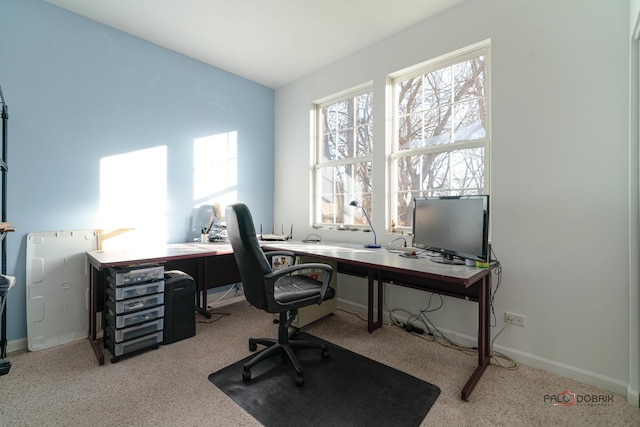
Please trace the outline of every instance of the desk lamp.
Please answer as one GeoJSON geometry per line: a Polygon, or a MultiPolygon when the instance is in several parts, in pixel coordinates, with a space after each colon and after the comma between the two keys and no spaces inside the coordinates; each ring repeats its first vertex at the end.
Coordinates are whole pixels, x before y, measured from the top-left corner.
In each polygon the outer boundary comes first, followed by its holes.
{"type": "Polygon", "coordinates": [[[362,209],[369,225],[374,235],[374,243],[372,244],[365,244],[364,247],[367,248],[381,248],[381,245],[377,244],[377,238],[376,233],[374,229],[366,211],[360,202],[356,200],[354,200],[350,202],[350,206],[358,207],[362,209]]]}

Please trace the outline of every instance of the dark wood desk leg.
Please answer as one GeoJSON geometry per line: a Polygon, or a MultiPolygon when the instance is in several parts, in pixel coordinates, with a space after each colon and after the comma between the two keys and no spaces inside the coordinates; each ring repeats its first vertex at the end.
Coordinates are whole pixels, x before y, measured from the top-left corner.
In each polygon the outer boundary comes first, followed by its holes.
{"type": "Polygon", "coordinates": [[[6,327],[7,321],[7,298],[8,292],[5,292],[4,298],[0,304],[0,310],[2,313],[1,317],[0,342],[0,359],[5,359],[7,356],[7,342],[8,344],[6,327]],[[1,305],[4,304],[4,307],[1,305]]]}
{"type": "Polygon", "coordinates": [[[104,365],[104,354],[102,349],[97,340],[97,326],[96,322],[98,302],[97,303],[98,296],[98,292],[97,288],[99,280],[99,273],[97,268],[91,266],[89,290],[89,330],[89,339],[99,364],[100,365],[104,365]]]}
{"type": "Polygon", "coordinates": [[[490,302],[491,280],[491,272],[484,277],[479,285],[479,306],[478,311],[479,315],[478,328],[478,365],[469,379],[463,388],[461,394],[463,400],[468,401],[470,395],[486,369],[490,363],[490,302]]]}
{"type": "Polygon", "coordinates": [[[205,260],[208,259],[204,257],[200,257],[197,261],[198,265],[198,276],[196,282],[196,311],[208,319],[212,318],[211,317],[211,313],[207,310],[207,284],[206,269],[205,260]]]}
{"type": "Polygon", "coordinates": [[[369,270],[368,275],[368,314],[367,318],[368,322],[368,332],[372,333],[375,328],[374,326],[373,313],[373,301],[374,283],[374,279],[372,270],[369,270]]]}
{"type": "Polygon", "coordinates": [[[378,308],[378,313],[377,320],[375,326],[378,328],[382,327],[383,311],[383,289],[384,285],[382,279],[382,272],[378,271],[378,304],[377,310],[378,308]]]}
{"type": "Polygon", "coordinates": [[[383,303],[382,286],[381,274],[380,272],[378,278],[377,301],[377,307],[378,313],[377,320],[374,320],[374,283],[375,279],[374,272],[371,268],[368,272],[368,332],[372,332],[376,329],[382,327],[382,301],[383,303]]]}

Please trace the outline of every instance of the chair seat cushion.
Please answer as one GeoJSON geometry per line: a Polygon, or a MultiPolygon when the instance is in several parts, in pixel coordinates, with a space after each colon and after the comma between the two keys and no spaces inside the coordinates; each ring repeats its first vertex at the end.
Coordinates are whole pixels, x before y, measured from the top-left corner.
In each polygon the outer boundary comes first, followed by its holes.
{"type": "MultiPolygon", "coordinates": [[[[284,276],[277,280],[275,284],[274,296],[276,301],[280,303],[287,303],[292,301],[310,297],[319,296],[322,285],[322,282],[316,280],[304,275],[297,275],[292,275],[284,276]]],[[[325,300],[333,298],[335,294],[333,288],[329,287],[325,295],[325,300]]]]}

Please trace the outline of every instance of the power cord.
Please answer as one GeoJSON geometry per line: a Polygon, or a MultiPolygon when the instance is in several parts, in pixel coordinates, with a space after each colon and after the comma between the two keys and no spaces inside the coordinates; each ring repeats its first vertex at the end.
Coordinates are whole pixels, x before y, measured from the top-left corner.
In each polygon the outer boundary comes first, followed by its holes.
{"type": "Polygon", "coordinates": [[[208,314],[220,316],[217,318],[205,321],[196,321],[196,323],[210,324],[218,321],[225,317],[227,317],[231,315],[231,313],[227,312],[208,312],[210,313],[208,314]]]}
{"type": "Polygon", "coordinates": [[[492,244],[491,249],[490,259],[493,259],[495,262],[495,266],[492,273],[496,275],[496,285],[495,290],[492,291],[490,297],[490,304],[493,320],[493,324],[491,324],[492,328],[497,326],[497,320],[495,312],[495,306],[494,301],[498,290],[502,282],[502,268],[501,264],[496,255],[492,244]]]}
{"type": "Polygon", "coordinates": [[[225,298],[231,291],[236,290],[237,292],[241,291],[241,286],[237,283],[235,283],[221,296],[214,301],[206,305],[208,309],[225,298]]]}
{"type": "MultiPolygon", "coordinates": [[[[427,318],[427,314],[441,309],[444,305],[444,300],[440,294],[430,293],[427,306],[416,314],[404,309],[399,308],[391,309],[388,305],[388,287],[383,282],[384,303],[391,321],[391,325],[401,328],[419,338],[429,342],[434,342],[448,348],[452,348],[468,355],[476,355],[478,351],[477,346],[468,346],[460,344],[451,339],[427,318]],[[401,321],[396,317],[395,312],[402,312],[408,315],[406,323],[401,321]],[[431,308],[434,295],[440,299],[439,303],[436,308],[431,308]],[[424,327],[424,329],[415,323],[420,322],[424,327]]],[[[491,364],[507,369],[514,370],[519,368],[517,362],[505,355],[494,350],[494,343],[497,337],[511,324],[510,320],[495,336],[490,343],[490,350],[491,364]],[[501,360],[509,361],[509,365],[504,364],[501,360]]],[[[502,267],[492,247],[491,252],[492,257],[496,264],[493,271],[497,278],[495,289],[491,291],[490,304],[494,322],[490,327],[497,327],[497,321],[494,302],[496,294],[502,282],[502,267]]],[[[391,247],[392,242],[403,240],[406,248],[406,240],[400,237],[395,239],[387,245],[387,251],[396,252],[398,247],[391,247]]],[[[355,313],[340,309],[340,310],[357,317],[364,322],[368,321],[355,313]]]]}
{"type": "Polygon", "coordinates": [[[508,326],[512,325],[512,320],[509,320],[494,337],[491,342],[490,349],[490,355],[492,359],[492,363],[500,367],[511,370],[515,370],[518,369],[518,365],[516,361],[501,353],[497,352],[493,350],[494,346],[494,343],[497,338],[508,326]],[[506,366],[501,363],[499,359],[503,359],[510,362],[511,366],[506,366]]]}
{"type": "Polygon", "coordinates": [[[408,246],[407,243],[406,239],[403,237],[397,237],[388,243],[386,247],[386,250],[390,252],[396,252],[400,250],[402,250],[408,246]],[[393,245],[393,244],[398,241],[402,241],[402,246],[393,245]]]}
{"type": "MultiPolygon", "coordinates": [[[[419,338],[429,342],[434,342],[448,348],[455,349],[467,355],[476,355],[478,350],[477,346],[467,346],[456,342],[450,338],[436,326],[435,326],[427,316],[427,313],[434,312],[440,309],[444,306],[444,300],[441,294],[431,293],[427,303],[427,307],[421,310],[417,315],[403,309],[390,309],[387,302],[387,286],[384,287],[385,296],[384,301],[393,326],[399,327],[419,338]],[[401,322],[395,315],[398,310],[409,315],[405,323],[401,322]],[[433,296],[439,297],[440,301],[437,307],[431,308],[433,296]],[[419,322],[425,326],[426,330],[416,325],[415,322],[419,322]]],[[[490,344],[490,351],[491,363],[502,368],[515,370],[519,368],[517,362],[505,355],[494,350],[494,343],[496,339],[511,323],[511,320],[495,335],[490,344]],[[509,361],[509,364],[504,364],[501,360],[509,361]]],[[[493,309],[493,297],[492,299],[492,311],[493,309]]]]}
{"type": "Polygon", "coordinates": [[[397,253],[403,255],[411,249],[411,257],[413,258],[418,257],[422,257],[423,255],[428,253],[428,251],[423,249],[415,250],[418,248],[412,248],[407,245],[407,240],[403,237],[398,237],[386,244],[386,250],[391,253],[397,253]],[[398,242],[398,241],[402,242],[400,246],[394,243],[398,242]]]}
{"type": "Polygon", "coordinates": [[[356,317],[364,322],[367,322],[368,320],[357,313],[353,312],[347,310],[342,308],[338,308],[337,311],[341,311],[345,313],[356,317]]]}

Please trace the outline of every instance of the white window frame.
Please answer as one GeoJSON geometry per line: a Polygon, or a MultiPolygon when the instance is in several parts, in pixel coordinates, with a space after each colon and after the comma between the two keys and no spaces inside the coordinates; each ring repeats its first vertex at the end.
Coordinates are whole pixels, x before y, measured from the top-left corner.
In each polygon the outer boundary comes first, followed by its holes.
{"type": "MultiPolygon", "coordinates": [[[[321,170],[325,168],[369,162],[373,169],[373,151],[367,155],[331,160],[322,161],[321,157],[322,144],[321,111],[324,107],[368,93],[373,96],[373,82],[367,82],[334,95],[318,100],[311,104],[312,127],[312,171],[311,171],[313,187],[312,197],[311,222],[314,227],[350,226],[349,228],[369,228],[368,224],[362,220],[362,209],[352,209],[353,213],[350,221],[340,222],[322,222],[322,207],[319,201],[322,193],[321,170]]],[[[349,188],[348,193],[349,200],[356,199],[360,200],[362,196],[362,190],[358,188],[349,188]]],[[[367,212],[371,217],[371,211],[367,212]]],[[[370,199],[374,196],[369,194],[370,199]]]]}
{"type": "MultiPolygon", "coordinates": [[[[391,74],[387,76],[388,108],[389,124],[388,143],[387,147],[388,187],[389,191],[387,196],[388,208],[388,217],[392,219],[390,232],[411,232],[411,223],[404,226],[397,225],[398,211],[398,159],[422,154],[450,152],[466,148],[483,147],[484,151],[483,173],[484,177],[482,194],[490,194],[491,126],[491,73],[490,39],[485,41],[463,48],[439,57],[391,74]],[[402,150],[398,150],[398,108],[399,100],[396,91],[396,83],[403,81],[441,69],[478,56],[485,56],[484,84],[486,112],[485,137],[480,139],[457,142],[402,150]]],[[[452,191],[449,195],[456,195],[452,191]]]]}

